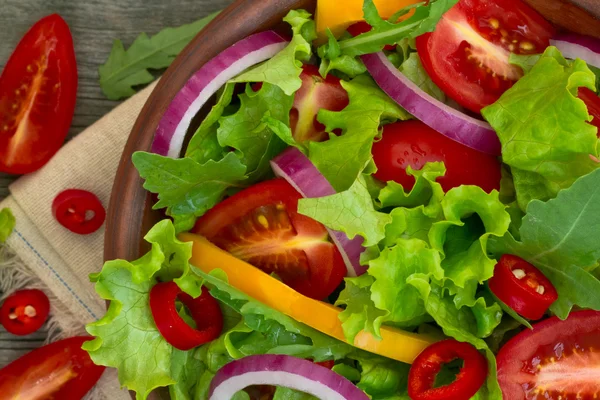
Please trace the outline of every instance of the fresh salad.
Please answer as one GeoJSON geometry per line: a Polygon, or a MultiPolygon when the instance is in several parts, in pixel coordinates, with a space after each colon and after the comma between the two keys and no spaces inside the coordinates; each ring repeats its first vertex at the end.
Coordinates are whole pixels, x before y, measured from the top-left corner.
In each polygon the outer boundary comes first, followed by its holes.
{"type": "Polygon", "coordinates": [[[118,369],[120,382],[143,400],[156,388],[167,388],[173,400],[323,399],[376,400],[596,399],[600,394],[600,157],[598,146],[600,41],[558,30],[521,0],[347,1],[318,0],[315,18],[305,10],[291,10],[284,19],[292,33],[265,31],[244,38],[201,67],[174,98],[158,125],[151,152],[136,152],[131,159],[165,217],[146,234],[148,252],[136,261],[110,260],[92,279],[100,296],[110,302],[106,315],[86,328],[95,339],[83,344],[95,364],[118,369]],[[215,97],[212,108],[200,123],[195,116],[215,97]]]}

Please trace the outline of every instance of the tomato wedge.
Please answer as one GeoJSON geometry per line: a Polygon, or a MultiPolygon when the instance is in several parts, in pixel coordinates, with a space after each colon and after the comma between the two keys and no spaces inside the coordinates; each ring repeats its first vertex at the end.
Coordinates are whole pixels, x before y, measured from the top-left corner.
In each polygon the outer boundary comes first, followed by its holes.
{"type": "Polygon", "coordinates": [[[525,330],[510,340],[500,351],[497,356],[498,368],[498,377],[504,399],[517,400],[566,399],[594,399],[600,397],[600,312],[585,310],[571,313],[565,321],[552,317],[533,326],[533,330],[525,330]]]}
{"type": "Polygon", "coordinates": [[[25,35],[8,61],[0,78],[0,171],[16,174],[28,173],[39,169],[59,150],[65,139],[72,120],[75,106],[78,77],[72,37],[66,22],[58,15],[54,14],[41,19],[25,35]]]}
{"type": "Polygon", "coordinates": [[[447,170],[445,176],[437,179],[445,191],[463,185],[475,185],[480,187],[488,193],[494,190],[499,190],[501,175],[501,164],[496,157],[476,151],[448,138],[419,121],[412,120],[384,125],[382,139],[373,145],[372,154],[378,170],[374,176],[383,182],[392,181],[402,184],[405,189],[410,190],[414,185],[416,179],[405,172],[408,167],[419,170],[428,162],[434,162],[443,161],[447,170]]]}
{"type": "Polygon", "coordinates": [[[598,128],[598,137],[600,137],[600,96],[589,89],[584,87],[580,87],[578,91],[578,97],[585,102],[588,109],[589,114],[593,117],[591,124],[598,128]]]}
{"type": "Polygon", "coordinates": [[[275,273],[285,283],[302,294],[312,298],[322,300],[332,293],[341,282],[347,271],[341,255],[335,245],[329,241],[328,230],[321,224],[308,217],[297,213],[297,205],[302,196],[288,183],[282,179],[275,179],[254,185],[221,202],[198,220],[192,232],[203,236],[224,250],[270,274],[275,273]]]}
{"type": "Polygon", "coordinates": [[[545,51],[554,32],[553,26],[533,9],[519,0],[462,0],[442,17],[434,32],[419,36],[416,41],[418,53],[426,70],[431,78],[447,95],[466,108],[478,114],[483,107],[493,103],[523,75],[523,71],[518,67],[508,62],[510,53],[523,54],[537,54],[545,51]]]}
{"type": "Polygon", "coordinates": [[[8,400],[29,399],[33,400],[52,399],[58,399],[80,400],[95,385],[104,371],[106,367],[94,365],[87,352],[81,349],[84,342],[94,338],[88,337],[73,337],[44,346],[29,353],[6,366],[0,370],[0,391],[2,399],[8,400]]]}

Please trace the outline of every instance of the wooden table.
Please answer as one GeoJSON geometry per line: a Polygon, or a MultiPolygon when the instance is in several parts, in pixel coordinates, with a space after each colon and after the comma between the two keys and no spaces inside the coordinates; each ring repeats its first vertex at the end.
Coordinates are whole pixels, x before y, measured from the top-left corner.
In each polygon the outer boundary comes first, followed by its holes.
{"type": "MultiPolygon", "coordinates": [[[[192,22],[202,17],[230,5],[230,0],[0,0],[0,70],[2,70],[11,53],[24,33],[39,19],[47,14],[58,13],[68,22],[73,35],[78,65],[79,83],[77,106],[69,137],[72,138],[116,106],[118,102],[108,100],[102,93],[98,84],[98,67],[107,60],[114,39],[121,39],[127,48],[140,32],[154,34],[165,27],[176,26],[192,22]]],[[[29,351],[41,345],[46,335],[45,329],[26,338],[19,338],[9,334],[0,327],[0,367],[29,351]]],[[[8,185],[18,177],[0,174],[0,200],[8,195],[8,185]]]]}

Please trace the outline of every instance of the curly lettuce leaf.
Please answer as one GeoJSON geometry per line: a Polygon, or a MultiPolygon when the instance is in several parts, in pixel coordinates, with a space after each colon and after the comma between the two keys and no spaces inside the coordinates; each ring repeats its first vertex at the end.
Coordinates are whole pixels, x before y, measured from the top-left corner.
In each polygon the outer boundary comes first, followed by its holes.
{"type": "Polygon", "coordinates": [[[293,36],[292,41],[279,53],[267,61],[243,73],[230,82],[265,82],[279,87],[286,95],[291,96],[300,88],[302,83],[300,78],[302,61],[308,61],[312,55],[311,42],[317,37],[316,34],[315,24],[310,13],[304,10],[291,10],[283,20],[292,26],[293,36]]]}
{"type": "Polygon", "coordinates": [[[540,269],[552,282],[559,294],[558,300],[551,306],[551,310],[562,319],[566,318],[574,305],[590,309],[600,310],[600,281],[589,272],[589,268],[595,266],[600,258],[600,202],[600,169],[579,179],[568,189],[560,191],[557,197],[547,202],[532,201],[527,208],[527,213],[522,222],[519,241],[508,233],[502,238],[490,239],[490,250],[497,254],[513,254],[525,259],[540,269]]]}
{"type": "Polygon", "coordinates": [[[588,123],[591,119],[584,102],[577,98],[578,87],[585,87],[595,90],[595,76],[582,60],[566,61],[555,48],[550,47],[540,58],[530,71],[510,89],[495,103],[483,109],[482,114],[495,130],[502,144],[503,161],[511,167],[519,206],[525,211],[530,201],[535,199],[544,200],[554,198],[559,191],[572,185],[576,179],[598,168],[599,164],[593,161],[589,155],[598,156],[598,148],[597,129],[588,123]]]}
{"type": "Polygon", "coordinates": [[[365,239],[364,246],[370,246],[376,244],[385,237],[385,226],[390,223],[392,219],[389,215],[376,211],[364,179],[360,177],[348,190],[334,195],[320,198],[306,198],[298,201],[298,212],[324,224],[329,228],[344,232],[351,239],[357,236],[361,236],[365,239]]]}
{"type": "Polygon", "coordinates": [[[413,52],[404,60],[399,69],[403,74],[424,91],[436,99],[442,102],[446,102],[446,96],[442,90],[434,83],[425,70],[422,64],[418,53],[413,52]]]}
{"type": "Polygon", "coordinates": [[[348,82],[342,80],[342,85],[348,93],[350,101],[348,106],[340,112],[321,110],[318,115],[318,120],[325,125],[328,133],[340,128],[342,134],[338,136],[331,132],[329,140],[322,142],[309,142],[309,158],[313,163],[338,192],[348,189],[357,179],[368,163],[372,158],[371,151],[373,142],[379,133],[379,129],[383,121],[405,120],[411,118],[410,114],[401,108],[379,88],[369,76],[361,75],[348,82]]]}
{"type": "Polygon", "coordinates": [[[110,301],[109,307],[104,317],[98,321],[88,324],[86,329],[95,339],[84,344],[84,349],[88,351],[94,363],[119,369],[119,383],[136,392],[137,399],[144,400],[153,389],[171,385],[177,382],[175,376],[181,376],[187,357],[176,351],[162,336],[155,325],[149,305],[149,292],[156,283],[159,275],[174,277],[193,295],[198,295],[197,277],[190,274],[188,260],[191,249],[189,245],[181,242],[176,239],[172,223],[165,219],[153,227],[145,238],[152,244],[151,251],[136,261],[115,260],[107,262],[100,273],[91,275],[90,279],[95,283],[96,290],[102,299],[110,301]]]}

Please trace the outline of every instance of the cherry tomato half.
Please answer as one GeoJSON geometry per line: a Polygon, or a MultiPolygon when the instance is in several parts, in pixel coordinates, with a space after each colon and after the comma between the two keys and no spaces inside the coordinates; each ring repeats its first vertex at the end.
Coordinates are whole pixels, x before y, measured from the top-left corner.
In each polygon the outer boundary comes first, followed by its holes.
{"type": "Polygon", "coordinates": [[[98,230],[104,222],[106,215],[106,211],[97,196],[90,192],[84,190],[74,189],[68,189],[58,194],[54,200],[52,206],[52,211],[55,218],[61,225],[73,232],[79,234],[89,234],[98,230]]]}
{"type": "Polygon", "coordinates": [[[50,303],[48,298],[45,293],[40,290],[34,289],[27,289],[18,291],[6,298],[0,310],[0,322],[7,331],[15,335],[24,336],[35,332],[41,328],[47,319],[50,309],[50,303]]]}
{"type": "Polygon", "coordinates": [[[488,282],[489,287],[496,297],[525,318],[536,320],[542,318],[545,313],[553,302],[557,300],[558,294],[555,288],[545,275],[534,266],[519,257],[513,255],[505,254],[500,259],[495,268],[493,277],[488,282]]]}
{"type": "Polygon", "coordinates": [[[600,393],[599,369],[600,365],[600,311],[579,311],[571,313],[564,322],[555,316],[534,325],[532,330],[526,329],[509,341],[501,349],[497,356],[498,370],[498,378],[504,399],[512,400],[549,399],[595,399],[600,393]]]}
{"type": "Polygon", "coordinates": [[[518,67],[509,63],[510,53],[523,54],[541,54],[548,46],[554,31],[553,27],[533,9],[519,0],[461,0],[445,14],[437,25],[435,31],[418,37],[416,41],[417,50],[425,69],[434,82],[450,97],[469,110],[479,113],[482,108],[493,103],[523,75],[523,71],[518,67]]]}
{"type": "Polygon", "coordinates": [[[437,179],[445,191],[461,185],[477,185],[487,192],[499,189],[501,176],[501,163],[494,157],[469,148],[446,137],[419,121],[412,120],[386,125],[383,129],[382,139],[373,145],[372,153],[378,170],[374,176],[383,182],[392,181],[402,184],[406,190],[412,189],[416,179],[405,172],[409,165],[414,169],[419,170],[428,162],[434,162],[443,161],[447,170],[445,176],[437,179]]]}
{"type": "Polygon", "coordinates": [[[447,339],[433,344],[420,353],[411,366],[408,383],[408,394],[412,400],[468,400],[475,395],[485,381],[488,369],[487,362],[484,356],[471,345],[451,339],[447,339]],[[449,385],[434,387],[436,377],[444,365],[458,359],[463,360],[463,364],[454,381],[449,385]]]}
{"type": "Polygon", "coordinates": [[[72,38],[68,26],[60,16],[54,14],[41,19],[25,35],[8,61],[0,78],[0,171],[17,174],[33,172],[43,166],[59,149],[64,141],[71,123],[75,106],[78,76],[72,38]]]}
{"type": "Polygon", "coordinates": [[[589,114],[594,118],[590,123],[598,128],[598,137],[600,137],[600,96],[589,89],[584,87],[580,87],[578,91],[578,97],[585,102],[588,109],[589,114]]]}
{"type": "Polygon", "coordinates": [[[328,232],[322,224],[308,217],[297,213],[297,203],[302,197],[289,183],[282,179],[275,179],[254,185],[221,202],[198,220],[193,232],[201,235],[238,258],[248,262],[269,274],[274,273],[281,278],[283,282],[299,292],[311,298],[322,300],[332,293],[341,282],[346,273],[346,268],[340,252],[334,244],[330,242],[328,232]]]}
{"type": "Polygon", "coordinates": [[[212,297],[207,289],[203,286],[201,295],[195,299],[182,291],[175,282],[157,283],[150,291],[150,307],[156,326],[165,340],[177,349],[186,351],[216,339],[221,333],[223,326],[223,316],[218,302],[212,297]],[[196,329],[189,326],[178,313],[176,302],[177,298],[187,307],[196,325],[196,329]]]}
{"type": "Polygon", "coordinates": [[[2,399],[59,399],[78,400],[84,397],[97,382],[106,368],[95,365],[86,351],[81,348],[84,342],[94,338],[88,337],[74,337],[53,343],[37,349],[11,363],[0,370],[0,391],[2,399]]]}

